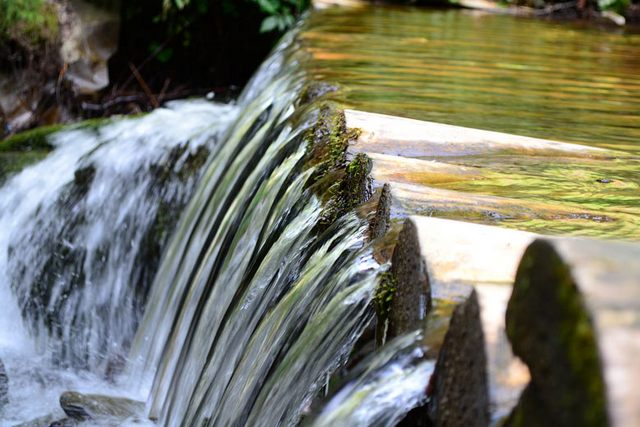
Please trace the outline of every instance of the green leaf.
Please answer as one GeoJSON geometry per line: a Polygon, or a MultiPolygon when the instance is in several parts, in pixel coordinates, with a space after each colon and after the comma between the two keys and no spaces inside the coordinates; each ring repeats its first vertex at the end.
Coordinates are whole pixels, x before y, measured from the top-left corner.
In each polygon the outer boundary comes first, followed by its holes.
{"type": "Polygon", "coordinates": [[[172,48],[165,48],[158,52],[156,56],[159,62],[164,63],[166,63],[171,60],[172,57],[174,52],[172,48]]]}
{"type": "Polygon", "coordinates": [[[273,15],[268,17],[263,20],[260,28],[260,32],[263,33],[270,32],[274,30],[279,27],[279,18],[277,15],[273,15]]]}
{"type": "Polygon", "coordinates": [[[275,0],[257,0],[257,2],[260,7],[262,11],[270,15],[274,15],[278,14],[278,9],[280,5],[279,1],[275,0]]]}

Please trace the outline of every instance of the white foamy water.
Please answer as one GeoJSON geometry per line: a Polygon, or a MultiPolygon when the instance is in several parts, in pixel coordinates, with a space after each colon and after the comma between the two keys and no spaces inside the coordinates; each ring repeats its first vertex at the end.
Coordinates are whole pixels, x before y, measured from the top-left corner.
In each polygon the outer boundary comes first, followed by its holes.
{"type": "MultiPolygon", "coordinates": [[[[126,396],[128,392],[114,385],[113,359],[125,353],[136,327],[141,305],[135,287],[144,281],[138,265],[146,237],[158,219],[161,204],[184,205],[196,185],[199,173],[186,171],[198,154],[205,158],[219,143],[218,136],[235,116],[237,107],[200,101],[180,101],[139,118],[114,121],[96,128],[78,128],[51,135],[50,142],[55,148],[44,160],[25,169],[5,182],[0,191],[0,356],[5,365],[9,379],[9,403],[0,417],[0,426],[7,426],[49,414],[64,417],[58,402],[59,395],[65,390],[126,396]],[[73,261],[75,266],[56,265],[58,259],[73,261]],[[63,258],[69,254],[81,254],[75,258],[63,258]],[[112,377],[110,383],[105,380],[105,374],[112,377]],[[46,275],[55,271],[55,278],[46,275]]],[[[144,400],[146,395],[128,396],[144,400]]]]}

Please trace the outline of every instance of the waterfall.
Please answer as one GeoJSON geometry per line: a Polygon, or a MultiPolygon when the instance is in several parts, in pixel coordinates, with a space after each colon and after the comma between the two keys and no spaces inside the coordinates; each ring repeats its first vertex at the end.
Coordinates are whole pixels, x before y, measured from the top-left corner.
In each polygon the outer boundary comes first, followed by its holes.
{"type": "Polygon", "coordinates": [[[403,419],[408,410],[425,403],[426,389],[426,379],[430,377],[435,367],[435,359],[425,359],[424,351],[418,344],[421,337],[419,332],[414,332],[395,339],[360,364],[354,371],[358,372],[357,377],[345,385],[325,406],[311,424],[314,427],[370,425],[381,426],[394,426],[403,419]]]}
{"type": "Polygon", "coordinates": [[[135,377],[153,377],[148,408],[150,417],[165,425],[290,425],[296,422],[322,382],[339,365],[373,315],[369,304],[375,283],[377,264],[365,246],[366,224],[352,214],[322,233],[316,231],[323,206],[306,185],[314,170],[302,168],[309,141],[305,137],[318,112],[297,105],[304,79],[298,64],[287,49],[279,49],[272,55],[245,92],[243,110],[227,136],[224,147],[207,167],[200,186],[184,214],[157,275],[148,307],[133,348],[133,358],[147,369],[135,377]]]}
{"type": "MultiPolygon", "coordinates": [[[[296,46],[295,32],[290,32],[257,73],[235,105],[217,105],[202,101],[175,102],[144,117],[120,120],[93,127],[80,127],[54,134],[49,141],[56,148],[44,160],[13,177],[0,189],[0,275],[0,297],[7,301],[15,296],[18,309],[1,314],[0,343],[14,338],[22,316],[33,340],[25,338],[15,357],[3,352],[10,375],[27,383],[33,378],[31,367],[47,357],[47,371],[55,377],[43,399],[69,388],[147,399],[146,417],[163,426],[266,425],[295,425],[312,414],[312,405],[330,376],[346,362],[358,338],[375,317],[371,302],[380,270],[366,220],[352,211],[333,221],[327,221],[327,202],[315,186],[322,168],[310,160],[314,127],[321,117],[320,106],[302,99],[308,79],[301,64],[305,56],[296,46]]],[[[14,398],[36,392],[27,385],[12,391],[14,398]]],[[[417,402],[417,391],[408,398],[405,411],[417,402]]],[[[25,420],[29,405],[15,420],[25,420]]],[[[426,374],[421,366],[410,378],[426,374]]]]}
{"type": "MultiPolygon", "coordinates": [[[[48,366],[86,370],[82,376],[112,377],[121,369],[136,328],[160,254],[169,236],[174,220],[196,186],[201,165],[220,144],[218,135],[236,115],[237,107],[198,101],[175,102],[144,117],[112,121],[99,126],[83,126],[54,134],[48,139],[54,149],[45,159],[9,179],[0,190],[0,297],[4,304],[0,318],[0,358],[4,359],[9,374],[13,404],[25,405],[25,416],[37,415],[41,409],[57,405],[57,397],[49,394],[78,384],[73,376],[48,366]],[[37,403],[40,396],[46,396],[52,404],[37,403]],[[28,407],[29,399],[33,399],[33,407],[28,407]]],[[[14,407],[14,413],[18,418],[20,410],[14,407]]],[[[97,381],[84,379],[88,384],[97,381]]]]}
{"type": "Polygon", "coordinates": [[[135,332],[136,320],[153,274],[153,265],[170,226],[167,222],[185,204],[197,181],[197,173],[190,173],[216,145],[216,134],[234,114],[234,107],[185,102],[176,104],[139,119],[119,121],[93,129],[88,128],[58,133],[51,139],[56,150],[44,161],[26,170],[5,185],[0,200],[2,204],[2,241],[7,259],[0,261],[10,276],[2,281],[11,283],[32,332],[40,341],[40,347],[51,349],[55,359],[64,365],[80,366],[105,372],[113,368],[108,364],[116,363],[135,332]]]}

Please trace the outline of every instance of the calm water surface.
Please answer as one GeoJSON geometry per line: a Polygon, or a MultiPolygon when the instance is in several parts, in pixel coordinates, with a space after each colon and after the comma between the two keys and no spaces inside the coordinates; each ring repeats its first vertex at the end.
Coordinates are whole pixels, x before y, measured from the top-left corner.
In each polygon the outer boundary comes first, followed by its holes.
{"type": "Polygon", "coordinates": [[[429,185],[451,192],[451,199],[441,207],[430,201],[409,210],[415,213],[490,223],[549,234],[574,235],[640,240],[640,34],[568,23],[526,19],[457,10],[432,10],[384,7],[358,9],[328,9],[312,14],[301,37],[312,57],[308,70],[314,78],[341,83],[341,101],[352,108],[418,119],[584,144],[615,150],[618,154],[605,160],[499,154],[439,158],[426,156],[423,160],[434,160],[483,171],[480,178],[455,180],[429,185]],[[497,197],[491,208],[478,208],[484,198],[462,205],[461,197],[497,197]]]}
{"type": "Polygon", "coordinates": [[[640,153],[640,34],[626,34],[598,28],[581,28],[572,23],[524,19],[456,10],[434,11],[406,8],[375,7],[355,10],[328,9],[312,15],[304,38],[315,59],[312,71],[316,76],[342,83],[347,87],[346,102],[355,108],[419,119],[626,150],[640,153]]]}

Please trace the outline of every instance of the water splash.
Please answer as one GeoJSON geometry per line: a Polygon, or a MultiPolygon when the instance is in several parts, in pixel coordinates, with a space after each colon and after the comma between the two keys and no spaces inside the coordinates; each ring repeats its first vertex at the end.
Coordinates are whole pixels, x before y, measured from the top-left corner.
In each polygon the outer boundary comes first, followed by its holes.
{"type": "Polygon", "coordinates": [[[347,384],[334,395],[311,424],[313,427],[369,425],[384,426],[394,426],[403,419],[410,410],[426,402],[427,396],[426,386],[435,368],[435,360],[424,359],[424,351],[418,346],[421,336],[417,331],[397,338],[390,342],[375,354],[355,368],[358,373],[357,378],[347,384]]]}

